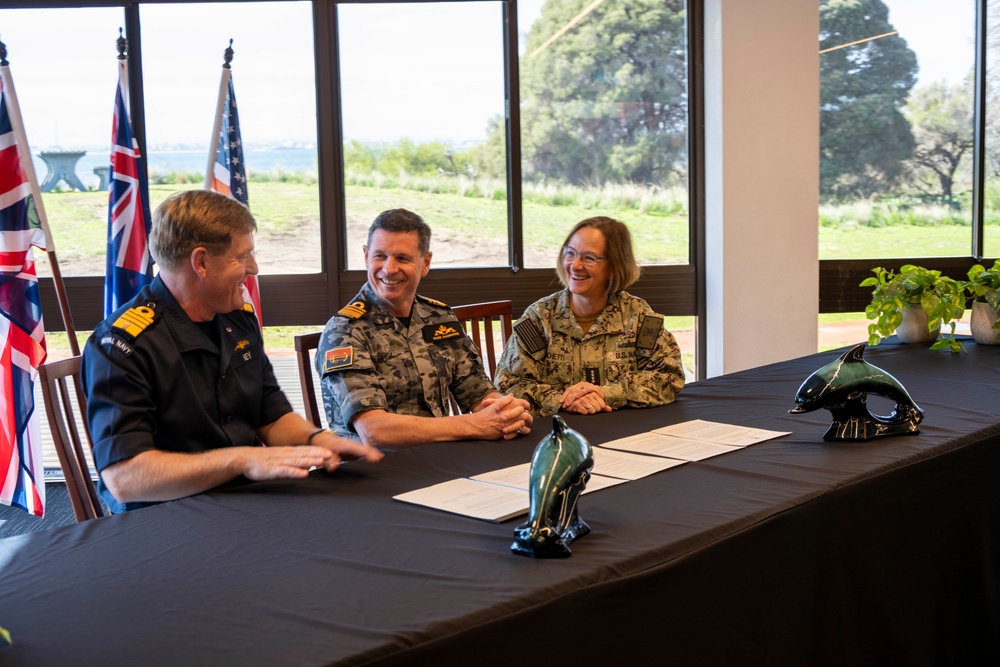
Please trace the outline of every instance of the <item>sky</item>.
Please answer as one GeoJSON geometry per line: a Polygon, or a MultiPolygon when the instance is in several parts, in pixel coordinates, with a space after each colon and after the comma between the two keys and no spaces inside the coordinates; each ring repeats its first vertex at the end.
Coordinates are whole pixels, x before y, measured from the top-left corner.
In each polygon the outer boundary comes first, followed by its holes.
{"type": "MultiPolygon", "coordinates": [[[[141,7],[148,143],[152,150],[183,144],[199,147],[209,145],[225,47],[234,39],[233,75],[245,141],[257,145],[315,143],[315,79],[309,2],[241,4],[154,4],[141,7]]],[[[484,138],[488,119],[503,113],[502,16],[499,1],[405,4],[345,3],[340,10],[345,137],[365,141],[392,141],[406,135],[416,141],[439,140],[462,144],[484,138]]],[[[0,9],[0,40],[5,41],[30,143],[35,148],[102,148],[108,146],[117,73],[115,43],[124,15],[120,8],[25,10],[0,9]]],[[[942,79],[958,82],[972,64],[974,0],[887,0],[891,20],[919,57],[919,84],[942,79]]],[[[544,0],[519,1],[519,22],[522,35],[539,14],[544,0]]]]}

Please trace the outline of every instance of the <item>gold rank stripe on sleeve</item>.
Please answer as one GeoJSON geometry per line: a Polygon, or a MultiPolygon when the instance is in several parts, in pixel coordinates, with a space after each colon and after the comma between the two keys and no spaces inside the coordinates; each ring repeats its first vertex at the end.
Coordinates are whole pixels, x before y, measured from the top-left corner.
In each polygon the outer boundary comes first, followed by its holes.
{"type": "Polygon", "coordinates": [[[365,314],[367,304],[363,301],[358,300],[340,309],[337,314],[352,319],[357,319],[361,317],[365,314]]]}
{"type": "Polygon", "coordinates": [[[112,326],[114,328],[122,331],[134,338],[140,334],[155,321],[156,314],[155,310],[147,306],[136,306],[122,313],[112,326]]]}
{"type": "Polygon", "coordinates": [[[328,350],[325,354],[323,371],[327,372],[352,365],[353,361],[353,346],[345,346],[328,350]]]}

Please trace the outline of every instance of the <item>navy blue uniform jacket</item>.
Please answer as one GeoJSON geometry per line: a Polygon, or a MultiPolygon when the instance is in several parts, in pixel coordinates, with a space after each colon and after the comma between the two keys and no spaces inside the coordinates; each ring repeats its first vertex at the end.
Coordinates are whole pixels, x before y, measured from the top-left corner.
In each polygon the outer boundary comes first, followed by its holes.
{"type": "MultiPolygon", "coordinates": [[[[100,324],[89,338],[83,353],[82,378],[88,399],[87,418],[94,445],[94,458],[97,471],[151,449],[175,452],[199,452],[222,447],[259,445],[255,435],[260,427],[273,422],[293,409],[277,383],[271,364],[264,353],[261,334],[253,312],[239,311],[217,316],[213,323],[218,329],[218,346],[188,317],[158,276],[134,299],[100,324]]],[[[146,503],[121,504],[100,481],[99,491],[113,513],[141,507],[146,503]]]]}

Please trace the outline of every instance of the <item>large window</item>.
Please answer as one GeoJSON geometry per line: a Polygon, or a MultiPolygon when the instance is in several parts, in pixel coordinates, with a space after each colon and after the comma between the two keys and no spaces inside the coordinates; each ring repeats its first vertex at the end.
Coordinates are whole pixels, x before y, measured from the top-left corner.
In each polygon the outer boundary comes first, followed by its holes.
{"type": "Polygon", "coordinates": [[[348,269],[364,269],[362,250],[370,221],[382,210],[401,207],[420,213],[433,229],[434,266],[504,266],[508,265],[507,232],[506,152],[503,132],[504,98],[503,19],[500,1],[386,4],[346,4],[338,6],[339,52],[343,125],[348,269]]]}
{"type": "Polygon", "coordinates": [[[518,5],[519,32],[524,241],[524,264],[530,267],[551,267],[565,234],[578,220],[595,215],[611,215],[630,225],[642,264],[686,264],[689,258],[687,40],[685,3],[677,1],[648,0],[626,3],[590,3],[571,0],[534,1],[518,5]]]}
{"type": "MultiPolygon", "coordinates": [[[[9,65],[16,89],[27,136],[34,155],[33,163],[38,179],[44,190],[42,197],[63,273],[71,275],[104,274],[107,234],[107,193],[97,191],[101,177],[94,171],[108,166],[115,89],[117,78],[115,41],[124,16],[120,7],[40,10],[18,9],[0,11],[1,37],[7,48],[9,65]],[[60,177],[58,166],[64,160],[75,167],[77,189],[60,177]],[[56,167],[50,175],[49,163],[43,155],[56,167]]],[[[36,252],[38,274],[44,276],[51,275],[47,255],[36,252]]]]}
{"type": "Polygon", "coordinates": [[[821,0],[820,5],[821,162],[820,259],[957,256],[971,255],[973,236],[973,156],[975,81],[975,0],[957,0],[947,3],[907,0],[821,0]]]}

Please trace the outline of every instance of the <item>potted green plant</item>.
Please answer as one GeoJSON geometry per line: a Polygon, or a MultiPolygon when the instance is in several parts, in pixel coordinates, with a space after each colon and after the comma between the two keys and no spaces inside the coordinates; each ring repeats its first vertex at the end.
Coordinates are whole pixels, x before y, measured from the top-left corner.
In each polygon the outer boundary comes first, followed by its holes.
{"type": "Polygon", "coordinates": [[[908,264],[901,267],[898,272],[877,267],[872,270],[875,275],[864,280],[859,286],[873,286],[872,301],[865,309],[866,319],[876,320],[869,325],[869,345],[877,345],[883,338],[896,333],[902,342],[927,342],[936,340],[930,349],[948,348],[953,352],[963,351],[964,347],[955,339],[955,324],[964,314],[966,301],[965,284],[943,275],[939,271],[908,264]],[[951,334],[944,339],[937,340],[942,324],[951,324],[951,334]]]}
{"type": "Polygon", "coordinates": [[[970,268],[968,275],[969,280],[964,284],[969,296],[973,299],[970,326],[973,337],[979,344],[996,344],[1000,343],[1000,288],[1000,260],[996,260],[991,268],[987,270],[984,266],[977,264],[970,268]]]}

